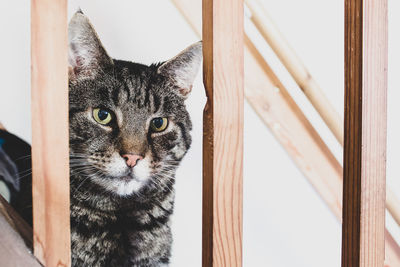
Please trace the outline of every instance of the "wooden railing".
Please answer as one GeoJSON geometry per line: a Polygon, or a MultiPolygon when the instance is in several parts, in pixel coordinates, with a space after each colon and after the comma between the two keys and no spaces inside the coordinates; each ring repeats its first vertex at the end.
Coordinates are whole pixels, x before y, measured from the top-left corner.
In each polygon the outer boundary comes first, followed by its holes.
{"type": "MultiPolygon", "coordinates": [[[[245,98],[260,118],[283,146],[299,168],[314,187],[341,223],[342,220],[342,202],[343,170],[340,164],[301,111],[265,60],[247,36],[245,38],[245,98]]],[[[201,1],[171,0],[196,33],[200,34],[201,24],[201,18],[200,13],[201,1]]],[[[386,255],[385,266],[400,266],[400,248],[387,229],[385,231],[386,255]]],[[[282,49],[281,45],[284,40],[277,31],[274,25],[264,25],[264,34],[268,35],[266,39],[270,44],[275,44],[274,50],[282,49]]],[[[387,209],[394,217],[398,218],[399,206],[394,194],[388,189],[387,209]]],[[[257,10],[258,27],[262,35],[261,20],[273,23],[252,0],[245,1],[253,4],[253,11],[257,10]]],[[[286,57],[286,65],[292,65],[292,72],[296,72],[296,69],[306,69],[301,63],[281,51],[274,51],[286,57]]],[[[343,132],[343,125],[337,119],[329,119],[325,121],[334,129],[340,129],[336,133],[343,132]]],[[[336,112],[329,112],[330,108],[327,112],[327,118],[335,118],[336,112]]],[[[298,71],[300,86],[305,84],[301,82],[301,74],[305,71],[298,71]]],[[[250,19],[254,22],[255,18],[253,13],[250,19]]],[[[337,140],[341,140],[340,135],[336,134],[337,140]]],[[[319,90],[314,83],[313,90],[319,90]]],[[[360,51],[361,47],[357,47],[354,51],[360,51]]],[[[283,43],[287,48],[289,44],[283,43]]],[[[317,92],[314,96],[321,95],[317,92]]]]}
{"type": "Polygon", "coordinates": [[[203,76],[207,99],[203,120],[203,249],[203,266],[240,266],[242,262],[242,191],[243,157],[243,75],[243,24],[243,5],[242,0],[203,0],[203,45],[204,67],[203,76]]]}
{"type": "MultiPolygon", "coordinates": [[[[204,84],[207,96],[207,103],[204,113],[203,172],[203,266],[242,266],[242,204],[243,100],[244,96],[317,190],[340,221],[342,217],[342,191],[343,197],[343,266],[383,266],[385,260],[387,266],[400,266],[400,248],[384,227],[385,195],[386,90],[387,46],[387,0],[346,0],[346,99],[344,145],[344,192],[342,188],[342,168],[267,63],[247,37],[243,38],[243,0],[203,0],[201,9],[201,0],[172,0],[198,34],[203,20],[204,84]],[[244,64],[247,70],[245,77],[243,72],[244,64]],[[204,10],[202,19],[199,11],[204,10]]],[[[67,21],[67,0],[32,0],[32,88],[34,244],[35,256],[46,266],[70,266],[68,131],[67,21]]],[[[341,144],[341,128],[335,124],[335,112],[327,112],[326,119],[341,144]]],[[[315,85],[311,91],[311,100],[315,103],[316,89],[315,85]]]]}
{"type": "Polygon", "coordinates": [[[33,221],[34,233],[33,239],[34,243],[34,255],[46,266],[70,266],[70,237],[69,180],[68,89],[67,34],[67,0],[31,0],[31,51],[32,73],[32,174],[33,221]]]}
{"type": "Polygon", "coordinates": [[[383,266],[385,258],[385,226],[386,172],[386,136],[387,92],[387,29],[387,0],[345,0],[345,127],[343,204],[342,251],[342,267],[361,266],[383,266]]]}

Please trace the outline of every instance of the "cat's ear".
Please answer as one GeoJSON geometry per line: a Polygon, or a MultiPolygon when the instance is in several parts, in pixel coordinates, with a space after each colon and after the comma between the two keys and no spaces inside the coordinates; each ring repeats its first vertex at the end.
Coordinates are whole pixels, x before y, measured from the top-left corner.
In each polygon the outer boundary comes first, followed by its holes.
{"type": "Polygon", "coordinates": [[[194,80],[198,72],[202,59],[202,42],[200,41],[190,46],[184,50],[176,56],[162,64],[158,69],[158,73],[164,76],[171,78],[172,80],[179,89],[179,94],[186,98],[191,91],[194,80]]]}
{"type": "Polygon", "coordinates": [[[70,22],[68,28],[68,43],[69,49],[68,53],[69,71],[69,78],[72,80],[82,78],[92,78],[107,67],[113,64],[112,59],[108,56],[88,18],[80,10],[75,13],[70,22]]]}

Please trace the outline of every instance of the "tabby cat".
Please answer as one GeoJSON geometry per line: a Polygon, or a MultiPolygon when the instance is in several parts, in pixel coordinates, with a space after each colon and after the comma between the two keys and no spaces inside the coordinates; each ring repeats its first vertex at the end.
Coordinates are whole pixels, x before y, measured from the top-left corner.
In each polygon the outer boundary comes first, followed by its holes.
{"type": "Polygon", "coordinates": [[[68,30],[69,40],[69,89],[71,210],[72,266],[168,266],[172,240],[170,225],[170,217],[173,212],[175,172],[179,164],[191,145],[190,133],[192,125],[184,102],[190,92],[202,58],[202,42],[196,43],[166,62],[149,66],[113,59],[108,56],[88,18],[80,10],[71,19],[68,30]]]}

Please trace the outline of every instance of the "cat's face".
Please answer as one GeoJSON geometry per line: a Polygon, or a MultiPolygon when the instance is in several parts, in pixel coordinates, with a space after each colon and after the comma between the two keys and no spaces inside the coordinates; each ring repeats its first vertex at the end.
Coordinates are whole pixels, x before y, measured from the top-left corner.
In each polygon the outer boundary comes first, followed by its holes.
{"type": "Polygon", "coordinates": [[[190,146],[191,142],[190,132],[191,122],[184,101],[189,93],[201,61],[201,43],[194,44],[172,59],[162,64],[149,66],[111,59],[105,51],[88,19],[81,13],[76,13],[69,24],[70,100],[70,160],[72,172],[84,174],[95,183],[112,192],[121,196],[126,196],[148,190],[168,190],[176,168],[190,146]]]}

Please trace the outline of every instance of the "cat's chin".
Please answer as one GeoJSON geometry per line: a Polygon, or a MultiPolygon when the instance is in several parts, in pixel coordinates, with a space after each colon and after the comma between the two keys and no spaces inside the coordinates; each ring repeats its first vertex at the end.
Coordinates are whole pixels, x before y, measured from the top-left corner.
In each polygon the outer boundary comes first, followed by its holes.
{"type": "Polygon", "coordinates": [[[129,182],[136,179],[134,178],[136,177],[132,177],[131,175],[125,175],[127,176],[117,177],[119,178],[114,178],[114,180],[118,180],[119,181],[128,183],[129,182]]]}
{"type": "Polygon", "coordinates": [[[104,179],[93,181],[98,184],[104,188],[108,191],[117,195],[125,197],[133,195],[139,192],[142,187],[144,186],[145,182],[138,179],[131,175],[125,175],[127,176],[114,177],[111,179],[104,179]]]}
{"type": "Polygon", "coordinates": [[[141,189],[144,183],[143,182],[131,177],[132,176],[124,176],[113,182],[115,183],[114,191],[117,195],[122,196],[128,196],[132,195],[137,192],[141,189]]]}

